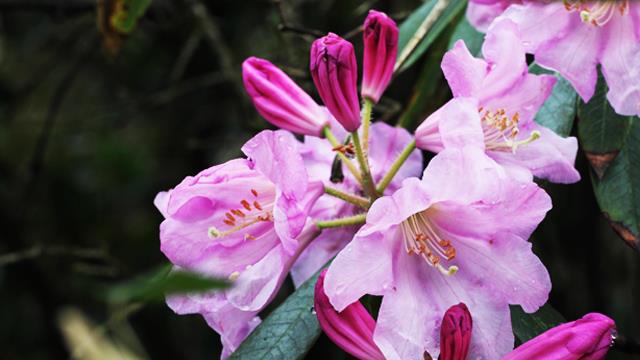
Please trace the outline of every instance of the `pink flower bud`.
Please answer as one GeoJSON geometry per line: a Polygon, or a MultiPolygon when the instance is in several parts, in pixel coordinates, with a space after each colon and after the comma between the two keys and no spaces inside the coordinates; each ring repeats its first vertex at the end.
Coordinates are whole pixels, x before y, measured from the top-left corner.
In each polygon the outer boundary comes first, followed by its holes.
{"type": "Polygon", "coordinates": [[[268,121],[276,126],[299,134],[317,136],[321,135],[323,127],[329,124],[330,115],[320,106],[289,77],[269,61],[251,56],[243,62],[242,69],[244,86],[259,113],[268,121]]]}
{"type": "Polygon", "coordinates": [[[451,307],[445,312],[441,326],[440,345],[440,360],[466,360],[470,346],[472,331],[472,320],[471,315],[467,307],[464,303],[460,303],[451,307]]]}
{"type": "Polygon", "coordinates": [[[384,13],[373,10],[370,10],[364,24],[363,36],[364,44],[363,76],[361,93],[364,98],[368,98],[377,104],[382,94],[390,82],[396,60],[398,43],[398,29],[396,23],[384,13]]]}
{"type": "Polygon", "coordinates": [[[328,337],[336,344],[345,351],[358,359],[375,360],[384,360],[384,357],[373,341],[373,333],[376,323],[363,305],[358,301],[345,308],[342,312],[338,313],[331,304],[324,290],[324,278],[327,270],[325,269],[320,275],[315,286],[314,306],[320,326],[328,337]]]}
{"type": "Polygon", "coordinates": [[[353,45],[335,34],[329,33],[328,35],[315,41],[312,45],[310,63],[311,74],[320,96],[326,106],[332,114],[343,126],[347,130],[351,132],[356,131],[360,125],[360,107],[357,90],[357,65],[353,45]]]}
{"type": "Polygon", "coordinates": [[[615,324],[613,320],[604,315],[596,313],[591,313],[578,320],[560,325],[549,330],[523,344],[505,356],[502,360],[521,360],[530,359],[599,360],[605,357],[611,345],[615,331],[615,324]]]}

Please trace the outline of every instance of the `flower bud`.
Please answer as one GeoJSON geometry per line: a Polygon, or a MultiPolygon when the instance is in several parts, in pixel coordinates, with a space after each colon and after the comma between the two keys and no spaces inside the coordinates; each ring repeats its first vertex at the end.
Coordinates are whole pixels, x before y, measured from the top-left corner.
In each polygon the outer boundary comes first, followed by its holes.
{"type": "Polygon", "coordinates": [[[315,85],[325,105],[336,119],[350,132],[356,131],[360,125],[360,107],[357,90],[357,65],[353,45],[335,34],[329,33],[328,35],[317,40],[312,44],[310,62],[310,69],[315,85]]]}
{"type": "Polygon", "coordinates": [[[268,121],[276,126],[299,134],[317,136],[321,135],[323,127],[329,124],[330,115],[289,77],[269,61],[251,56],[243,62],[242,69],[244,86],[259,113],[268,121]]]}
{"type": "Polygon", "coordinates": [[[364,24],[363,36],[364,44],[363,75],[361,94],[363,98],[367,98],[377,103],[382,94],[390,82],[396,60],[398,43],[398,29],[396,23],[384,13],[373,10],[370,10],[364,24]]]}
{"type": "Polygon", "coordinates": [[[612,343],[615,326],[614,321],[606,316],[598,313],[591,313],[578,320],[560,325],[549,330],[523,344],[505,356],[502,360],[551,359],[578,360],[577,359],[599,360],[605,357],[612,343]]]}
{"type": "Polygon", "coordinates": [[[362,304],[358,301],[345,308],[342,312],[338,313],[331,304],[324,290],[324,278],[327,270],[325,269],[320,275],[315,286],[314,306],[320,326],[328,337],[337,345],[345,351],[358,359],[375,360],[384,360],[385,358],[373,341],[373,332],[376,324],[375,321],[362,304]]]}
{"type": "Polygon", "coordinates": [[[464,303],[460,303],[449,308],[445,313],[442,322],[440,340],[440,360],[466,360],[470,346],[472,331],[472,320],[471,315],[467,307],[464,303]]]}

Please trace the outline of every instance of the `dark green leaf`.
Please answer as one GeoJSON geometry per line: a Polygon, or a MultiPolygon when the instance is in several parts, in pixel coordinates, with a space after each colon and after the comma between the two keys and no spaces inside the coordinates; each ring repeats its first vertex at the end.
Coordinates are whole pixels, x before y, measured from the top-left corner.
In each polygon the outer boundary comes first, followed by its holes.
{"type": "Polygon", "coordinates": [[[291,295],[259,325],[232,355],[230,359],[302,359],[319,336],[321,332],[313,307],[314,297],[314,288],[319,271],[291,295]]]}
{"type": "Polygon", "coordinates": [[[570,83],[566,79],[562,78],[559,74],[546,70],[534,63],[530,67],[530,72],[536,74],[555,74],[557,81],[552,92],[538,112],[535,118],[537,123],[550,129],[560,135],[566,137],[571,133],[576,113],[576,108],[577,94],[570,83]]]}
{"type": "MultiPolygon", "coordinates": [[[[409,67],[423,55],[442,32],[465,7],[467,1],[460,1],[456,0],[451,2],[439,17],[413,51],[398,71],[402,71],[409,67]]],[[[408,17],[399,27],[399,33],[398,56],[402,53],[404,48],[436,4],[437,0],[428,0],[408,17]]]]}
{"type": "Polygon", "coordinates": [[[596,92],[588,104],[580,103],[578,109],[578,135],[584,151],[594,171],[591,175],[594,191],[600,208],[614,229],[626,243],[635,249],[640,251],[640,118],[617,115],[605,97],[607,89],[602,77],[600,76],[596,92]]]}
{"type": "Polygon", "coordinates": [[[531,314],[525,313],[520,306],[510,306],[511,312],[511,317],[513,332],[519,341],[523,343],[529,340],[551,328],[556,326],[566,321],[561,314],[548,304],[546,304],[536,312],[531,314]]]}
{"type": "Polygon", "coordinates": [[[205,277],[197,274],[183,271],[171,271],[171,266],[167,265],[131,280],[114,286],[107,291],[107,299],[111,302],[121,303],[135,301],[145,301],[162,300],[166,294],[203,292],[216,289],[223,289],[229,286],[228,282],[223,280],[205,277]]]}
{"type": "Polygon", "coordinates": [[[463,16],[456,26],[449,42],[448,48],[451,49],[458,40],[463,40],[466,46],[472,55],[477,56],[479,55],[481,50],[482,44],[484,40],[484,34],[479,32],[467,21],[466,16],[463,16]]]}

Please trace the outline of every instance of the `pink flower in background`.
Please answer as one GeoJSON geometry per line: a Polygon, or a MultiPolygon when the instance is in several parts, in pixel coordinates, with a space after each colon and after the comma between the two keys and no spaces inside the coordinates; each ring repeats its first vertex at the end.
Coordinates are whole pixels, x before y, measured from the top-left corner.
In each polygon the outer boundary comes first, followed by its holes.
{"type": "Polygon", "coordinates": [[[244,86],[259,113],[269,122],[280,128],[304,135],[320,136],[324,126],[328,125],[331,116],[325,109],[320,106],[288,76],[269,61],[254,57],[250,57],[243,62],[242,69],[244,86]]]}
{"type": "Polygon", "coordinates": [[[482,48],[484,59],[473,58],[462,40],[456,42],[454,48],[446,53],[442,62],[442,68],[455,98],[426,119],[416,130],[417,147],[435,152],[441,151],[446,145],[443,139],[443,132],[462,133],[483,144],[486,153],[516,176],[524,180],[534,175],[554,182],[571,183],[580,180],[580,175],[573,166],[578,148],[577,140],[573,137],[563,138],[546,128],[534,122],[535,115],[549,95],[555,83],[555,76],[529,74],[522,45],[515,24],[508,20],[503,20],[493,24],[493,29],[487,36],[482,48]]]}
{"type": "Polygon", "coordinates": [[[359,359],[368,360],[384,360],[384,357],[373,341],[373,334],[376,323],[363,305],[358,301],[354,302],[338,313],[330,303],[324,290],[324,281],[326,269],[320,275],[315,286],[314,302],[314,306],[320,326],[324,332],[332,341],[349,354],[359,359]]]}
{"type": "Polygon", "coordinates": [[[363,74],[361,94],[363,98],[369,98],[376,104],[391,80],[396,59],[398,43],[398,29],[396,23],[384,13],[373,10],[370,10],[364,24],[363,35],[364,49],[363,70],[363,74]]]}
{"type": "Polygon", "coordinates": [[[320,96],[325,105],[342,126],[350,132],[357,130],[361,123],[360,110],[357,87],[357,64],[353,45],[334,33],[329,33],[328,35],[316,40],[312,45],[310,60],[310,69],[313,80],[320,96]]]}
{"type": "Polygon", "coordinates": [[[640,2],[624,0],[622,1],[572,1],[543,3],[529,0],[522,5],[514,5],[508,8],[502,16],[516,22],[520,29],[525,50],[535,55],[535,60],[539,65],[557,71],[570,82],[585,102],[593,96],[597,80],[597,68],[599,64],[609,89],[607,98],[617,113],[624,115],[640,115],[640,2]]]}
{"type": "Polygon", "coordinates": [[[340,312],[366,294],[383,296],[373,340],[387,359],[418,359],[427,351],[435,358],[439,355],[439,333],[442,314],[453,305],[464,302],[475,316],[469,358],[497,359],[513,348],[513,337],[508,304],[519,304],[528,312],[533,312],[546,302],[551,286],[547,270],[531,250],[531,244],[526,240],[551,207],[550,197],[532,182],[516,182],[498,165],[484,154],[482,147],[474,143],[463,145],[464,135],[443,134],[446,142],[459,142],[461,147],[448,147],[433,158],[425,171],[422,180],[408,177],[394,194],[376,200],[368,213],[366,222],[353,239],[337,256],[330,266],[325,279],[325,291],[335,309],[340,312]]]}
{"type": "MultiPolygon", "coordinates": [[[[329,229],[325,229],[308,247],[301,255],[291,271],[294,283],[297,287],[317,271],[352,239],[358,227],[353,226],[329,229]]],[[[412,141],[412,136],[404,129],[391,126],[381,122],[376,122],[371,127],[369,157],[373,177],[376,182],[380,181],[393,162],[408,143],[412,141]]],[[[330,144],[323,139],[312,137],[305,137],[301,152],[310,179],[324,182],[325,184],[348,192],[357,193],[361,192],[360,186],[343,164],[343,172],[345,177],[342,183],[334,184],[329,181],[331,167],[335,154],[330,144]]],[[[323,220],[353,215],[362,210],[339,199],[324,194],[314,205],[309,215],[315,219],[323,220]]],[[[422,171],[422,154],[418,151],[414,151],[400,169],[386,190],[385,194],[391,194],[400,187],[403,179],[414,176],[419,176],[422,171]]],[[[332,124],[331,128],[339,139],[345,139],[348,133],[338,124],[332,124]]]]}
{"type": "Polygon", "coordinates": [[[449,308],[445,313],[443,317],[440,332],[440,360],[466,360],[468,355],[471,342],[472,328],[472,318],[468,309],[464,303],[460,303],[449,308]]]}
{"type": "Polygon", "coordinates": [[[321,182],[309,182],[302,158],[298,151],[299,144],[291,134],[285,131],[266,131],[259,133],[241,148],[250,159],[235,159],[203,171],[194,177],[188,177],[172,190],[158,194],[154,202],[165,218],[160,228],[161,249],[173,264],[181,268],[217,277],[228,277],[234,285],[223,294],[211,296],[211,304],[203,304],[209,300],[188,301],[190,297],[180,297],[168,303],[179,313],[201,312],[216,331],[220,332],[230,349],[235,348],[256,324],[255,316],[274,296],[295,260],[316,232],[314,225],[303,231],[309,210],[322,191],[321,182]]]}
{"type": "Polygon", "coordinates": [[[530,340],[520,346],[503,358],[503,360],[555,359],[574,360],[599,360],[605,357],[612,344],[615,331],[615,324],[613,320],[603,314],[591,313],[578,320],[557,326],[530,340]]]}
{"type": "Polygon", "coordinates": [[[522,3],[522,0],[469,0],[469,1],[466,13],[467,18],[470,24],[474,26],[478,31],[485,32],[488,30],[489,26],[493,20],[504,12],[504,10],[512,4],[522,3]]]}

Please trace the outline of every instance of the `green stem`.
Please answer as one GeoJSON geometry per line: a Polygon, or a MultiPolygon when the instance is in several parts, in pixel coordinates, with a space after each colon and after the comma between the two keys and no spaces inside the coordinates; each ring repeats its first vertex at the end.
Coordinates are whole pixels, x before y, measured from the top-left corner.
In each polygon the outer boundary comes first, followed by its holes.
{"type": "Polygon", "coordinates": [[[374,182],[371,175],[368,163],[366,159],[360,141],[359,133],[355,130],[352,134],[352,139],[355,149],[357,159],[360,166],[360,170],[362,174],[363,186],[365,191],[373,200],[377,198],[377,194],[374,182]]]}
{"type": "Polygon", "coordinates": [[[368,199],[362,197],[354,194],[348,193],[332,187],[326,186],[324,189],[326,194],[330,195],[365,209],[368,209],[370,204],[368,199]]]}
{"type": "Polygon", "coordinates": [[[316,225],[318,229],[323,229],[340,227],[347,226],[363,224],[366,219],[366,214],[359,214],[357,215],[335,219],[323,221],[316,221],[316,225]]]}
{"type": "MultiPolygon", "coordinates": [[[[338,151],[337,153],[340,158],[350,171],[358,182],[362,184],[362,178],[359,172],[355,166],[347,156],[343,153],[338,151]]],[[[323,128],[323,134],[334,148],[340,146],[341,144],[336,138],[328,126],[323,128]]]]}
{"type": "Polygon", "coordinates": [[[368,154],[369,142],[369,131],[371,123],[371,119],[373,103],[370,99],[366,98],[365,97],[364,101],[362,113],[363,131],[363,149],[366,158],[368,154]]]}
{"type": "Polygon", "coordinates": [[[382,194],[386,188],[393,179],[396,174],[415,148],[416,148],[416,143],[413,139],[403,150],[401,153],[391,166],[389,172],[384,176],[377,189],[378,193],[382,194]]]}

